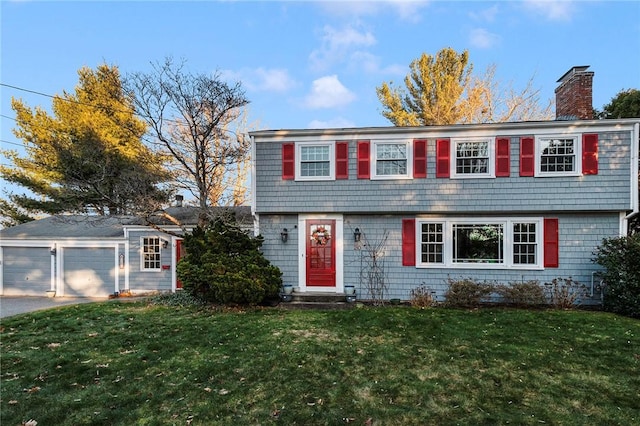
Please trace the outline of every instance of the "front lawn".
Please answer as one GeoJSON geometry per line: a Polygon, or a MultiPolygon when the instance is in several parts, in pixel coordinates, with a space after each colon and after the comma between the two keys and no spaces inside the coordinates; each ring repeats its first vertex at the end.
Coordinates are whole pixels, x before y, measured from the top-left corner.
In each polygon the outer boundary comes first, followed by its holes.
{"type": "Polygon", "coordinates": [[[33,419],[40,425],[73,425],[96,424],[125,425],[330,425],[353,424],[359,425],[498,424],[627,425],[640,423],[640,321],[601,312],[569,311],[536,311],[497,309],[466,310],[393,307],[327,311],[286,311],[277,309],[219,310],[170,307],[112,301],[74,306],[3,319],[1,330],[1,425],[12,426],[33,419]]]}

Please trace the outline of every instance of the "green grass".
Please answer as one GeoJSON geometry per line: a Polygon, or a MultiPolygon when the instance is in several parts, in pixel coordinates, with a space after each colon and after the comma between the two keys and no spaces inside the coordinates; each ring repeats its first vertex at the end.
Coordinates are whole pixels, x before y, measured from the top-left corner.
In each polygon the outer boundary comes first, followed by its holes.
{"type": "Polygon", "coordinates": [[[40,425],[108,424],[113,425],[314,425],[371,424],[375,425],[482,424],[628,425],[640,423],[640,321],[599,312],[564,311],[417,309],[403,307],[365,308],[342,311],[285,311],[273,308],[223,311],[113,301],[62,308],[3,319],[1,337],[1,425],[11,426],[33,418],[40,425]]]}

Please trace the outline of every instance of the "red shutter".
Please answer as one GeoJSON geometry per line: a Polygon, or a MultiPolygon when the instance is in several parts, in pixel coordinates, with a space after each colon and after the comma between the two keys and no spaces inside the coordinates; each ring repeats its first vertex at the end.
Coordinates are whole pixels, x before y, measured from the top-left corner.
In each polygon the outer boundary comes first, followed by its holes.
{"type": "Polygon", "coordinates": [[[495,168],[496,177],[510,177],[510,138],[496,138],[496,170],[495,168]]]}
{"type": "Polygon", "coordinates": [[[558,219],[548,219],[544,218],[544,252],[543,256],[544,260],[544,267],[548,267],[557,268],[559,265],[559,228],[558,219]]]}
{"type": "Polygon", "coordinates": [[[423,139],[417,139],[413,141],[413,178],[426,178],[427,174],[427,164],[426,166],[427,156],[426,149],[427,141],[423,139]]]}
{"type": "Polygon", "coordinates": [[[349,147],[348,142],[336,142],[335,146],[336,148],[336,179],[348,179],[348,170],[349,160],[348,156],[349,152],[349,147]]]}
{"type": "Polygon", "coordinates": [[[357,179],[370,179],[370,143],[367,139],[362,141],[358,141],[357,146],[357,179]]]}
{"type": "Polygon", "coordinates": [[[520,140],[520,176],[530,177],[535,175],[535,141],[533,137],[522,137],[520,140]]]}
{"type": "Polygon", "coordinates": [[[416,249],[415,236],[415,219],[402,219],[402,266],[415,266],[416,249]]]}
{"type": "Polygon", "coordinates": [[[584,134],[582,138],[582,173],[586,175],[598,175],[598,134],[584,134]]]}
{"type": "Polygon", "coordinates": [[[293,180],[295,177],[295,143],[284,143],[282,146],[282,180],[293,180]]]}
{"type": "Polygon", "coordinates": [[[441,139],[436,141],[436,178],[448,178],[450,174],[450,139],[441,139]]]}

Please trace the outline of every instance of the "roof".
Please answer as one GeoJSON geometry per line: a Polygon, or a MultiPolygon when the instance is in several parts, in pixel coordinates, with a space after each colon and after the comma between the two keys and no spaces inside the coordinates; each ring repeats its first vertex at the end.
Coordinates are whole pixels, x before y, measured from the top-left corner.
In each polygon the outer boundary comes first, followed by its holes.
{"type": "Polygon", "coordinates": [[[365,137],[369,135],[386,134],[396,136],[410,135],[418,133],[423,134],[443,135],[464,132],[514,132],[527,133],[543,129],[552,129],[562,127],[583,128],[608,127],[631,127],[636,123],[640,122],[638,118],[625,119],[587,120],[564,121],[556,120],[516,122],[469,124],[440,125],[436,126],[397,126],[375,127],[341,128],[311,129],[277,129],[252,131],[248,134],[254,138],[275,140],[296,137],[325,137],[338,138],[342,137],[353,138],[365,137]]]}
{"type": "MultiPolygon", "coordinates": [[[[149,225],[144,218],[136,216],[99,216],[77,215],[55,215],[0,230],[0,240],[11,239],[46,239],[61,238],[70,239],[74,238],[87,239],[124,238],[124,227],[143,226],[149,225]]],[[[182,225],[195,226],[198,222],[200,209],[196,207],[172,207],[165,210],[167,214],[178,220],[182,225]]],[[[250,207],[218,207],[211,209],[211,215],[218,216],[234,212],[238,222],[243,223],[252,220],[250,207]]],[[[176,226],[173,222],[159,215],[155,215],[150,218],[155,225],[162,226],[176,226]]]]}
{"type": "Polygon", "coordinates": [[[56,215],[14,226],[6,229],[0,230],[0,239],[25,239],[74,238],[93,239],[116,238],[121,238],[124,236],[123,229],[123,225],[135,223],[139,218],[129,216],[125,217],[99,216],[73,215],[56,215]]]}

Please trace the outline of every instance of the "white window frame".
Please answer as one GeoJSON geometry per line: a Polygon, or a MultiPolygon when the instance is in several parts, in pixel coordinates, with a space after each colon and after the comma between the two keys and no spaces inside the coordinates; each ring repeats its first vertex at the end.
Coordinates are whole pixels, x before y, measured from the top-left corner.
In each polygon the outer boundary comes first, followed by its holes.
{"type": "Polygon", "coordinates": [[[161,237],[155,236],[140,236],[140,270],[148,272],[158,272],[162,271],[162,259],[163,241],[161,237]],[[157,252],[158,258],[158,267],[151,268],[145,267],[145,256],[148,252],[145,252],[145,239],[156,239],[158,242],[158,247],[159,251],[157,252]]]}
{"type": "Polygon", "coordinates": [[[387,180],[408,179],[412,179],[413,173],[413,149],[412,142],[407,140],[382,140],[378,141],[371,141],[371,150],[370,175],[372,180],[387,180]],[[405,174],[385,175],[381,175],[377,174],[377,164],[378,160],[377,155],[377,149],[378,145],[404,145],[406,150],[406,157],[407,165],[405,174]]]}
{"type": "Polygon", "coordinates": [[[311,141],[307,142],[296,142],[295,147],[295,181],[326,181],[335,180],[335,168],[336,164],[335,151],[335,142],[311,141]],[[329,147],[329,176],[302,176],[302,151],[303,147],[329,147]]]}
{"type": "Polygon", "coordinates": [[[482,269],[506,269],[529,270],[543,270],[543,217],[477,217],[425,218],[417,217],[416,222],[416,233],[415,237],[416,245],[416,268],[423,268],[482,269]],[[453,262],[453,226],[461,224],[484,224],[488,225],[499,224],[503,226],[503,262],[499,263],[480,262],[472,263],[453,262]],[[536,264],[527,264],[515,263],[513,258],[514,250],[513,225],[519,223],[534,223],[536,227],[536,264]],[[434,263],[422,262],[422,224],[442,224],[444,234],[443,263],[434,263]]]}
{"type": "Polygon", "coordinates": [[[582,148],[581,137],[577,134],[553,134],[549,135],[535,135],[535,146],[536,150],[535,154],[535,177],[556,177],[579,176],[581,175],[582,148]],[[542,166],[542,160],[543,142],[552,139],[573,139],[574,143],[574,154],[575,158],[574,165],[574,170],[569,172],[544,172],[541,170],[542,166]]]}
{"type": "Polygon", "coordinates": [[[451,138],[451,145],[450,175],[452,179],[464,179],[487,178],[495,178],[495,138],[485,137],[479,137],[475,138],[451,138]],[[488,163],[487,172],[483,173],[457,173],[457,159],[458,161],[457,152],[457,145],[464,143],[469,143],[471,142],[483,142],[487,143],[488,149],[488,163]]]}

